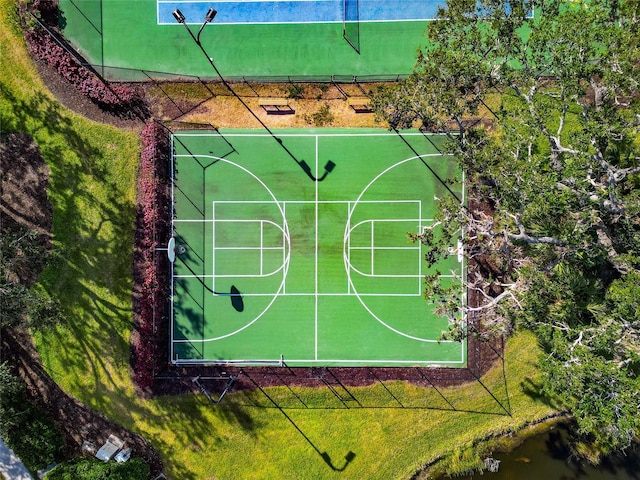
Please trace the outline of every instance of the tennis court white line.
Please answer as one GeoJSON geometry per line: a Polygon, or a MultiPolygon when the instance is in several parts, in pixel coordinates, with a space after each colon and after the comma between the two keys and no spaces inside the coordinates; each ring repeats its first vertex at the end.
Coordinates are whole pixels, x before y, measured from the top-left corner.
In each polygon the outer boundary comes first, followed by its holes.
{"type": "MultiPolygon", "coordinates": [[[[199,0],[155,0],[159,3],[167,3],[171,4],[186,3],[186,4],[193,3],[206,3],[199,0]]],[[[282,2],[295,3],[314,2],[319,0],[269,0],[269,2],[282,2]]],[[[206,4],[225,3],[229,3],[230,0],[207,0],[206,4]]],[[[328,1],[336,1],[334,0],[325,0],[328,1]]],[[[254,0],[259,2],[261,0],[254,0]]],[[[235,0],[238,1],[244,1],[242,0],[235,0]]]]}

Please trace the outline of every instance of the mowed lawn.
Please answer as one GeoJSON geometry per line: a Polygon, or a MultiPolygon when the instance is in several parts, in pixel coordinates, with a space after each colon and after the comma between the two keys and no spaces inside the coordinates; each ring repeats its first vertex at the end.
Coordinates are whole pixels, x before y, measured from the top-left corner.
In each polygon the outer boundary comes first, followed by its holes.
{"type": "Polygon", "coordinates": [[[464,451],[479,438],[498,432],[509,431],[553,413],[552,408],[525,393],[536,380],[535,362],[538,352],[534,337],[521,334],[508,341],[506,358],[506,387],[501,364],[497,366],[478,383],[436,391],[398,383],[351,389],[363,404],[385,407],[345,409],[326,390],[271,388],[264,390],[281,408],[262,408],[270,404],[262,392],[230,394],[221,406],[212,406],[200,395],[140,400],[136,395],[130,378],[128,342],[132,320],[131,296],[135,182],[139,150],[137,135],[90,122],[62,108],[41,83],[22,42],[14,0],[0,0],[0,57],[8,67],[0,71],[0,127],[3,132],[27,132],[35,138],[52,172],[49,194],[54,207],[54,245],[57,258],[41,279],[41,287],[62,301],[66,321],[53,330],[36,334],[36,343],[48,371],[67,392],[116,421],[146,436],[164,457],[169,478],[184,480],[229,479],[364,479],[408,478],[422,465],[447,454],[464,451]],[[302,408],[293,400],[297,395],[309,405],[325,405],[331,408],[302,408]],[[496,399],[512,411],[509,416],[496,399]]]}

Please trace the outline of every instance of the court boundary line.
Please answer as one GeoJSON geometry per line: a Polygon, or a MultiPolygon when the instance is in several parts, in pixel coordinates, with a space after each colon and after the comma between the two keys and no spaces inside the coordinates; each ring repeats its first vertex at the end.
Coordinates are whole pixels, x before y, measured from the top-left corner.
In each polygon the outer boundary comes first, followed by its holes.
{"type": "MultiPolygon", "coordinates": [[[[318,283],[317,279],[318,273],[318,210],[320,203],[346,203],[351,212],[351,216],[354,207],[349,208],[352,203],[355,205],[358,201],[348,200],[320,201],[318,197],[319,195],[319,187],[316,182],[315,201],[303,201],[299,200],[287,202],[277,200],[271,191],[256,175],[251,173],[270,193],[274,199],[284,217],[286,217],[286,203],[314,203],[316,212],[315,227],[315,234],[316,238],[315,247],[316,252],[315,267],[315,286],[313,295],[315,298],[315,307],[316,311],[315,315],[316,331],[317,333],[317,311],[318,297],[323,296],[333,296],[340,295],[333,293],[321,294],[318,290],[318,283]]],[[[447,361],[427,361],[423,360],[415,361],[401,360],[397,361],[391,360],[335,360],[325,359],[319,360],[317,356],[317,342],[318,336],[316,332],[315,337],[316,345],[314,359],[318,362],[341,363],[348,363],[353,365],[361,363],[374,363],[387,364],[396,363],[400,364],[413,363],[433,365],[434,364],[453,363],[457,364],[464,363],[466,348],[466,342],[462,342],[444,341],[444,343],[461,343],[461,360],[447,361]]],[[[295,133],[278,135],[283,137],[287,136],[296,137],[310,137],[315,138],[316,150],[316,161],[315,169],[317,178],[319,165],[318,158],[318,145],[320,137],[341,137],[386,136],[397,136],[389,132],[382,133],[349,134],[345,133],[325,133],[321,132],[305,133],[299,133],[295,133]]],[[[188,155],[184,154],[176,155],[174,148],[174,137],[215,137],[215,134],[205,133],[198,133],[194,134],[174,134],[171,139],[172,151],[173,152],[171,162],[173,173],[175,170],[174,158],[187,157],[193,157],[193,155],[188,155]]],[[[200,342],[212,341],[228,337],[229,335],[212,339],[185,339],[181,340],[175,339],[174,330],[173,311],[171,328],[172,332],[171,344],[172,358],[177,358],[173,349],[175,343],[200,342]]],[[[237,134],[224,134],[229,137],[235,136],[242,137],[270,137],[266,134],[252,133],[241,133],[237,134]]],[[[445,157],[450,155],[438,153],[420,155],[408,158],[400,162],[401,163],[418,158],[427,157],[445,157]]],[[[408,136],[414,136],[423,137],[426,135],[421,132],[408,132],[402,134],[408,136]]],[[[216,157],[211,157],[237,166],[249,173],[246,168],[222,158],[216,157]]],[[[362,294],[362,296],[406,296],[408,295],[378,294],[362,294]]],[[[201,363],[204,361],[211,364],[211,359],[192,359],[194,363],[201,363]]],[[[172,180],[172,205],[175,204],[175,187],[172,180]]],[[[232,334],[239,333],[259,319],[258,317],[241,329],[232,334]]],[[[386,201],[374,200],[376,201],[362,201],[362,203],[386,203],[386,201]]],[[[241,203],[236,201],[215,201],[215,203],[241,203]]],[[[419,216],[422,217],[422,201],[418,201],[420,211],[419,216]]],[[[210,220],[206,219],[195,221],[210,221],[215,225],[216,221],[214,217],[210,220]]],[[[461,187],[463,201],[466,193],[465,188],[461,187]]],[[[461,262],[462,279],[464,276],[464,264],[461,262]]],[[[231,360],[225,360],[220,363],[233,363],[237,361],[231,360]]],[[[422,228],[423,222],[428,219],[419,220],[419,228],[422,228]]],[[[400,200],[396,202],[417,202],[414,200],[400,200]]],[[[264,201],[249,201],[246,203],[264,203],[264,201]]],[[[175,219],[176,223],[183,221],[190,221],[185,219],[175,219]]],[[[420,271],[416,277],[420,279],[420,273],[422,269],[422,265],[420,262],[420,271]]],[[[305,359],[298,362],[310,363],[310,360],[305,359]]],[[[197,157],[210,157],[212,156],[202,154],[197,157]]],[[[288,294],[291,295],[311,295],[306,293],[297,294],[288,294]]],[[[174,276],[172,266],[172,278],[181,278],[178,276],[174,276]]],[[[446,277],[455,278],[455,275],[446,275],[446,277]]],[[[185,358],[179,362],[182,363],[187,360],[185,358]]],[[[173,280],[172,283],[172,298],[173,296],[173,280]]],[[[349,290],[351,287],[351,283],[349,279],[349,290]]],[[[464,171],[463,174],[463,186],[464,184],[464,171]]],[[[283,292],[287,289],[283,286],[283,292]]],[[[281,294],[279,292],[274,299],[281,294]]],[[[345,295],[353,295],[351,292],[345,295]]],[[[258,360],[246,360],[250,362],[258,360]]],[[[294,363],[297,360],[289,360],[294,363]]]]}
{"type": "MultiPolygon", "coordinates": [[[[315,182],[315,200],[314,213],[315,217],[314,221],[315,235],[314,248],[315,252],[314,267],[314,289],[315,293],[314,310],[314,358],[317,362],[319,349],[318,342],[319,332],[318,311],[319,307],[318,303],[318,282],[319,268],[318,264],[319,256],[319,206],[318,202],[319,198],[319,182],[315,182]]],[[[314,144],[315,146],[315,170],[314,174],[315,178],[319,177],[318,171],[319,161],[319,140],[316,135],[314,144]]]]}
{"type": "MultiPolygon", "coordinates": [[[[464,354],[461,360],[444,360],[440,361],[436,360],[431,361],[423,360],[371,360],[365,359],[361,360],[333,359],[321,359],[317,360],[307,359],[297,359],[285,358],[286,365],[291,365],[295,363],[302,364],[299,366],[312,366],[316,362],[322,366],[326,363],[356,365],[362,362],[364,367],[373,364],[391,364],[417,366],[425,365],[434,366],[449,364],[464,364],[464,354]]],[[[179,359],[178,364],[196,364],[219,365],[244,365],[251,366],[260,364],[264,364],[282,366],[282,358],[272,359],[246,359],[228,360],[179,359]]]]}

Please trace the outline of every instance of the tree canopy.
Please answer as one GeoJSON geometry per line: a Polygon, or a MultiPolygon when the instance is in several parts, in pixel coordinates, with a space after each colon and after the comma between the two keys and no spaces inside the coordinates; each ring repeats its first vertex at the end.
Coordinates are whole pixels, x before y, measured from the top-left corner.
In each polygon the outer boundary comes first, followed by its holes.
{"type": "Polygon", "coordinates": [[[78,458],[63,463],[57,466],[43,477],[48,480],[139,480],[149,478],[150,467],[140,458],[133,458],[125,463],[109,462],[105,463],[92,457],[87,458],[78,458]]]}
{"type": "Polygon", "coordinates": [[[0,328],[16,325],[22,325],[35,328],[41,328],[55,324],[59,321],[61,314],[59,304],[36,286],[30,285],[31,279],[42,271],[49,261],[51,254],[43,244],[39,234],[23,227],[15,225],[2,231],[0,235],[0,313],[0,328]]]}
{"type": "Polygon", "coordinates": [[[455,154],[465,172],[470,203],[462,206],[452,198],[441,198],[438,219],[432,229],[412,236],[430,247],[429,264],[449,254],[448,249],[464,229],[464,248],[470,266],[465,288],[475,300],[462,307],[455,300],[461,294],[441,286],[436,276],[427,278],[426,296],[438,302],[438,310],[451,320],[450,336],[505,334],[520,327],[533,330],[547,351],[540,364],[545,377],[539,391],[570,410],[576,419],[579,431],[595,453],[627,448],[640,432],[640,308],[640,150],[638,89],[640,62],[639,34],[640,4],[637,0],[514,0],[450,0],[438,13],[440,21],[429,23],[426,46],[419,54],[414,73],[400,84],[379,89],[373,96],[374,110],[394,128],[416,127],[449,135],[448,152],[455,154]],[[468,325],[460,322],[459,308],[465,308],[468,325]],[[491,121],[477,122],[481,116],[491,121]]]}

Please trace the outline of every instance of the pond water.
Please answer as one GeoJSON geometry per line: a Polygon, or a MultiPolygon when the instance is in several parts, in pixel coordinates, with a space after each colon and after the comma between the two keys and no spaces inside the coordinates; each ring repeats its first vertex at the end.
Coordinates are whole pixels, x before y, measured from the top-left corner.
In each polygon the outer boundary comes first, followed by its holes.
{"type": "Polygon", "coordinates": [[[582,464],[573,459],[567,444],[567,433],[564,427],[557,427],[552,430],[543,434],[530,438],[510,454],[496,454],[495,458],[501,461],[498,473],[487,473],[464,477],[464,480],[635,480],[640,480],[640,447],[629,451],[624,455],[606,458],[599,467],[582,464]]]}

